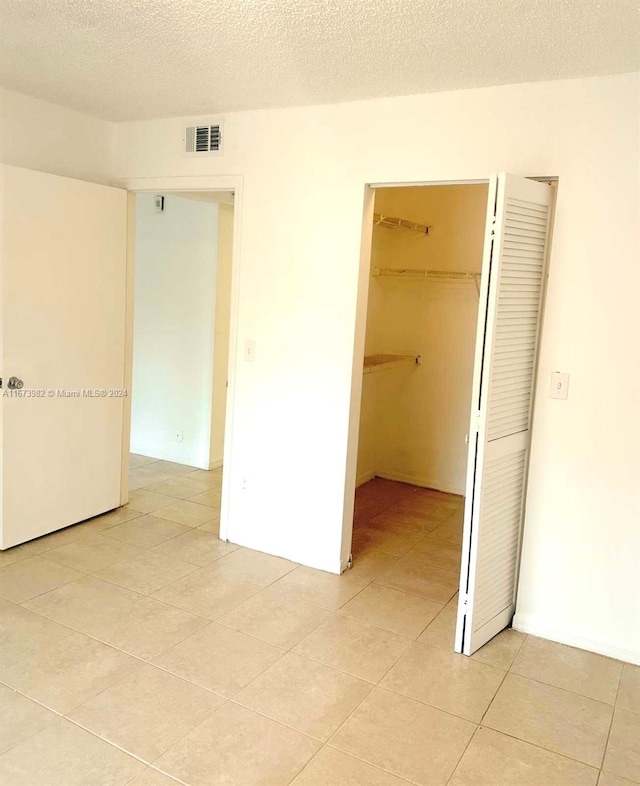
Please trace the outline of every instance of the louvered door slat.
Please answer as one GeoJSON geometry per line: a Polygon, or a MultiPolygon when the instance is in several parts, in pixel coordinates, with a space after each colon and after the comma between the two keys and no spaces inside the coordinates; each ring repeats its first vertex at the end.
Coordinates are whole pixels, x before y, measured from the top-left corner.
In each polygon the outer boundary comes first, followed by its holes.
{"type": "Polygon", "coordinates": [[[518,389],[514,390],[507,390],[509,389],[503,391],[505,407],[515,405],[519,403],[525,402],[525,403],[529,401],[529,397],[527,392],[518,389]]]}
{"type": "Polygon", "coordinates": [[[532,340],[535,341],[537,335],[535,325],[529,323],[518,325],[509,324],[509,332],[504,331],[496,340],[496,346],[507,346],[515,342],[532,340]]]}
{"type": "Polygon", "coordinates": [[[503,483],[515,474],[517,473],[513,466],[509,465],[497,472],[492,474],[491,478],[487,478],[485,481],[485,492],[489,491],[494,485],[502,488],[503,483]]]}
{"type": "Polygon", "coordinates": [[[471,654],[509,623],[514,611],[528,462],[533,389],[546,262],[549,219],[552,192],[548,185],[508,175],[501,175],[491,182],[476,350],[473,397],[475,405],[471,420],[464,539],[456,640],[456,650],[471,654]]]}

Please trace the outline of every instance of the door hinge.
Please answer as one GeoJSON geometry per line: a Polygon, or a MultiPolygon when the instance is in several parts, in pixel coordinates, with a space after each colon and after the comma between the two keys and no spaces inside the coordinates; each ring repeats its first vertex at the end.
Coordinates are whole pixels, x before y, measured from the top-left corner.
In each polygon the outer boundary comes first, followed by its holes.
{"type": "Polygon", "coordinates": [[[481,413],[479,410],[475,415],[474,422],[475,432],[479,434],[481,423],[481,413]]]}

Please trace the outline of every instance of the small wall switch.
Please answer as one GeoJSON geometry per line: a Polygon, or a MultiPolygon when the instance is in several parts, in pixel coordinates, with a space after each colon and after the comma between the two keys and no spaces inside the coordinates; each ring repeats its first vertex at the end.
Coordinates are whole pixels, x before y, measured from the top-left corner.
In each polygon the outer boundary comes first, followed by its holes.
{"type": "Polygon", "coordinates": [[[566,400],[568,397],[569,373],[555,372],[552,375],[550,394],[551,399],[557,399],[566,400]]]}
{"type": "Polygon", "coordinates": [[[246,340],[244,344],[244,360],[252,363],[255,359],[256,346],[256,342],[252,340],[246,340]]]}

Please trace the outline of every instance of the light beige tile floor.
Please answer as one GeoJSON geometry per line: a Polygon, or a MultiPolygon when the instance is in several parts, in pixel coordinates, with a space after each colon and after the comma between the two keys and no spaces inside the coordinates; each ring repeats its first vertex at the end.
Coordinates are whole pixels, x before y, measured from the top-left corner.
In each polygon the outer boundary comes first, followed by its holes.
{"type": "Polygon", "coordinates": [[[462,521],[462,498],[377,479],[357,489],[353,569],[338,577],[218,540],[222,470],[205,471],[140,456],[131,456],[132,489],[128,506],[0,554],[0,782],[9,786],[283,786],[636,786],[640,783],[640,668],[506,629],[471,658],[453,654],[462,521]]]}

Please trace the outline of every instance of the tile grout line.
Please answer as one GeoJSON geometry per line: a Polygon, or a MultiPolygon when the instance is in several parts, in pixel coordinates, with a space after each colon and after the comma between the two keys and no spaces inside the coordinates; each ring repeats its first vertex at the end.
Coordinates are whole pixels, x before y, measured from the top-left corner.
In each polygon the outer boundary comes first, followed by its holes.
{"type": "Polygon", "coordinates": [[[596,765],[590,764],[579,759],[577,759],[564,753],[560,753],[545,747],[537,743],[516,736],[512,733],[490,727],[479,723],[479,728],[487,730],[524,744],[558,757],[575,763],[593,770],[597,773],[599,769],[596,765]]]}
{"type": "Polygon", "coordinates": [[[615,705],[609,702],[579,693],[568,688],[562,687],[542,680],[538,678],[519,674],[509,670],[508,674],[515,677],[533,682],[571,695],[609,707],[613,709],[615,705]]]}
{"type": "Polygon", "coordinates": [[[327,747],[354,758],[379,770],[387,773],[395,777],[398,777],[415,786],[421,786],[413,781],[398,775],[394,772],[383,768],[368,761],[353,753],[347,751],[333,744],[334,739],[347,724],[355,714],[361,707],[364,702],[368,699],[376,688],[380,688],[384,690],[379,684],[373,684],[369,692],[353,710],[330,736],[323,746],[327,747]]]}
{"type": "Polygon", "coordinates": [[[389,672],[398,662],[403,655],[404,655],[411,645],[410,643],[409,645],[394,661],[375,683],[372,683],[372,687],[368,694],[362,700],[358,705],[328,739],[326,744],[330,745],[331,742],[339,732],[348,722],[355,713],[376,688],[381,688],[381,682],[389,672]]]}
{"type": "Polygon", "coordinates": [[[611,735],[616,708],[624,671],[624,662],[623,664],[618,681],[615,698],[612,710],[611,717],[601,760],[599,769],[602,773],[611,735]]]}
{"type": "MultiPolygon", "coordinates": [[[[88,733],[93,737],[124,754],[129,757],[134,759],[147,767],[151,767],[164,774],[164,772],[156,768],[150,763],[97,733],[64,714],[48,706],[40,701],[9,685],[0,680],[0,684],[3,684],[11,690],[45,709],[55,715],[58,719],[69,723],[75,727],[80,729],[88,733]]],[[[11,750],[14,750],[25,742],[32,739],[42,732],[45,728],[42,728],[27,737],[3,753],[0,758],[11,750]]],[[[191,786],[181,781],[177,781],[185,786],[191,786]]],[[[137,773],[132,780],[134,780],[142,773],[137,773]]]]}
{"type": "MultiPolygon", "coordinates": [[[[58,622],[47,616],[31,610],[32,609],[26,609],[27,611],[31,611],[39,616],[65,628],[70,631],[70,635],[65,638],[69,638],[70,636],[75,634],[83,636],[96,642],[112,649],[138,661],[142,665],[147,665],[158,669],[171,676],[175,677],[195,686],[226,699],[228,698],[202,685],[187,678],[177,674],[158,664],[153,662],[153,660],[148,660],[116,645],[107,642],[99,638],[95,635],[80,630],[58,622]]],[[[156,655],[152,656],[155,658],[165,654],[175,647],[184,642],[186,639],[204,629],[215,621],[196,615],[192,615],[204,620],[206,624],[194,631],[188,634],[183,638],[166,648],[156,655]]],[[[122,678],[122,680],[118,680],[108,687],[112,687],[128,677],[131,673],[122,678]]],[[[18,690],[12,686],[6,685],[13,690],[18,690]]],[[[33,697],[24,694],[26,697],[31,699],[33,697]]],[[[103,692],[100,690],[96,696],[103,692]]],[[[148,596],[140,596],[144,598],[148,596]]],[[[170,608],[178,608],[173,606],[170,608]]],[[[103,690],[109,689],[107,687],[103,690]]],[[[47,709],[53,709],[48,707],[47,707],[47,709]]],[[[44,707],[48,706],[43,704],[44,707]]],[[[90,702],[90,699],[86,700],[90,702]]],[[[1,678],[0,682],[2,682],[1,678]]],[[[32,699],[36,701],[38,700],[32,699]]]]}
{"type": "Polygon", "coordinates": [[[481,727],[479,723],[478,723],[460,756],[455,765],[444,786],[448,786],[451,782],[463,759],[468,750],[479,731],[481,727]]]}
{"type": "MultiPolygon", "coordinates": [[[[511,671],[518,655],[522,649],[529,635],[525,634],[516,654],[513,659],[506,673],[504,678],[484,714],[479,724],[479,728],[486,728],[496,733],[501,734],[517,741],[554,755],[574,762],[598,771],[598,767],[567,755],[563,753],[559,753],[534,742],[529,741],[515,735],[515,734],[496,729],[490,726],[483,725],[484,720],[507,677],[511,674],[526,679],[530,679],[535,682],[555,688],[558,686],[552,686],[529,677],[523,677],[511,671]]],[[[577,695],[588,699],[589,697],[582,696],[571,691],[563,691],[573,695],[577,695]]],[[[559,690],[565,690],[561,688],[556,688],[559,690]]]]}
{"type": "MultiPolygon", "coordinates": [[[[310,739],[320,744],[320,748],[326,745],[326,741],[294,726],[282,720],[273,717],[262,710],[256,709],[245,704],[234,697],[245,688],[242,688],[232,697],[227,698],[225,704],[229,703],[262,717],[310,739]]],[[[222,704],[216,711],[222,708],[222,704]]]]}
{"type": "Polygon", "coordinates": [[[389,775],[403,783],[409,784],[412,786],[421,786],[416,782],[391,771],[387,770],[352,753],[331,745],[327,741],[322,746],[294,777],[286,786],[290,786],[297,777],[309,767],[325,748],[334,751],[351,758],[374,769],[389,775]]]}
{"type": "MultiPolygon", "coordinates": [[[[598,767],[563,753],[552,750],[532,741],[519,737],[514,734],[488,726],[483,726],[482,724],[486,715],[497,696],[497,690],[480,723],[482,728],[486,728],[496,733],[502,734],[510,738],[544,751],[553,755],[562,757],[598,771],[601,769],[598,767]]],[[[526,635],[519,647],[515,657],[510,665],[506,675],[500,686],[501,687],[509,674],[524,679],[528,679],[539,684],[545,685],[567,693],[594,701],[598,701],[602,704],[608,704],[591,698],[560,687],[543,682],[534,678],[528,677],[512,672],[512,668],[515,663],[517,656],[522,649],[529,635],[526,635]]]]}

